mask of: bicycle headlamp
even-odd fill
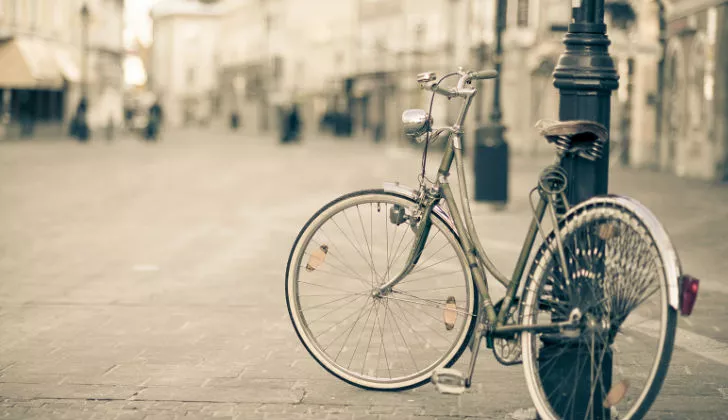
[[[432,124],[432,118],[425,110],[419,109],[408,109],[402,115],[402,121],[404,133],[405,135],[417,138],[428,131]]]

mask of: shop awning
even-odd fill
[[[0,87],[4,88],[27,89],[61,89],[63,82],[53,48],[44,41],[30,38],[18,37],[0,44]]]

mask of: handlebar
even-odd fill
[[[498,76],[498,72],[494,70],[482,70],[480,71],[470,72],[471,78],[472,79],[479,80],[495,78]]]
[[[494,78],[498,76],[498,72],[494,70],[485,70],[464,72],[461,68],[456,74],[460,75],[456,88],[447,88],[441,87],[439,83],[435,82],[434,73],[423,74],[428,76],[428,80],[420,79],[420,84],[422,88],[429,90],[447,97],[449,99],[455,97],[461,97],[465,98],[475,94],[476,90],[472,88],[465,88],[466,83],[467,85],[472,80],[481,80]]]
[[[455,97],[460,96],[456,88],[443,88],[438,84],[434,82],[430,82],[422,86],[426,89],[442,95],[448,97],[448,99]]]

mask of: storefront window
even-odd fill
[[[706,72],[704,80],[704,96],[707,101],[712,101],[714,96],[715,83],[714,79],[715,65],[715,58],[718,14],[716,7],[712,7],[707,10],[706,45],[706,51],[705,56],[706,60],[705,64]]]
[[[35,30],[38,26],[38,16],[39,12],[38,1],[40,0],[28,0],[28,9],[26,9],[29,26],[31,30]]]
[[[27,30],[28,21],[28,16],[29,4],[30,0],[18,0],[16,4],[16,25],[22,30]]]
[[[12,16],[13,16],[11,8],[13,4],[13,0],[0,0],[0,26],[11,26],[13,22]]]
[[[569,1],[559,0],[542,0],[543,2],[542,9],[544,14],[543,17],[543,22],[546,30],[557,31],[566,31],[572,15],[571,3]]]
[[[517,27],[528,27],[529,21],[529,4],[530,0],[518,0],[517,7]]]
[[[695,128],[703,130],[711,126],[712,122],[712,100],[713,96],[712,87],[712,66],[708,63],[711,61],[707,39],[703,33],[699,32],[695,37],[690,48],[690,56],[688,70],[689,96],[688,99],[689,103],[690,125]]]
[[[686,103],[685,96],[685,80],[683,71],[684,59],[682,46],[679,41],[675,40],[669,44],[665,64],[663,100],[663,110],[661,134],[664,139],[662,162],[665,167],[673,167],[676,151],[676,143],[684,139]]]

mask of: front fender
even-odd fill
[[[407,186],[402,185],[398,183],[393,183],[385,182],[383,186],[384,191],[395,194],[415,200],[417,200],[417,190]],[[432,211],[442,219],[452,230],[459,239],[459,236],[453,220],[448,212],[446,212],[439,204],[435,204]]]

